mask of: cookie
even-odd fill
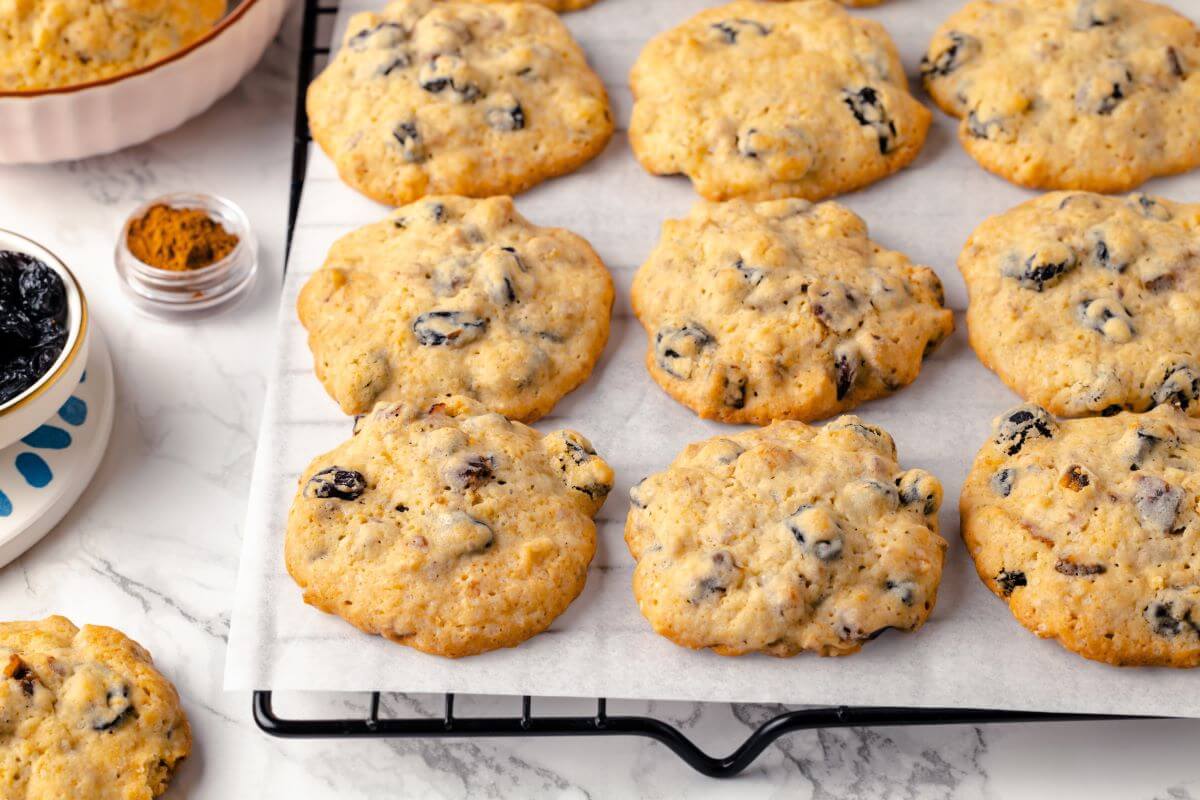
[[[207,33],[226,11],[226,0],[42,0],[22,2],[14,1],[0,4],[0,92],[41,90],[83,84],[129,73],[151,64],[187,46]]]
[[[52,616],[39,621],[0,622],[0,788],[5,798],[32,800],[62,800],[67,797],[94,800],[148,800],[164,792],[178,762],[190,753],[191,731],[174,687],[154,668],[149,652],[117,630],[96,626],[77,628],[64,617]]]
[[[687,648],[710,648],[723,656],[759,652],[788,657],[806,650],[824,655],[850,655],[888,628],[911,631],[921,627],[934,606],[947,543],[937,533],[942,490],[936,478],[921,469],[904,470],[897,464],[895,445],[886,431],[846,415],[819,429],[791,421],[688,445],[667,469],[633,486],[624,537],[635,560],[634,590],[640,610],[658,633]]]
[[[607,342],[613,295],[611,276],[587,242],[566,230],[535,227],[516,212],[510,198],[434,197],[402,208],[383,221],[360,228],[333,244],[323,268],[308,280],[298,298],[298,314],[308,333],[317,377],[347,414],[364,413],[379,401],[428,403],[448,393],[462,393],[509,417],[531,421],[547,413],[560,398],[585,380]]]
[[[561,12],[578,10],[590,6],[598,0],[524,0],[527,2],[533,2],[547,7],[554,11]],[[513,0],[480,0],[483,2],[510,2]]]
[[[1114,192],[1130,190],[1151,177],[1190,170],[1200,162],[1200,32],[1188,19],[1162,5],[1134,0],[973,0],[952,16],[938,29],[920,66],[927,91],[945,112],[959,118],[958,137],[969,154],[986,169],[1029,188]]]
[[[482,196],[517,193],[548,178],[572,171],[602,151],[613,131],[612,117],[603,84],[588,65],[582,51],[553,11],[530,3],[487,4],[425,0],[393,0],[380,12],[359,13],[350,19],[341,50],[308,90],[307,105],[312,136],[331,158],[345,183],[380,202],[401,206],[428,194]]]
[[[1125,410],[1144,411],[1162,404],[1173,404],[1194,415],[1200,414],[1200,205],[1186,205],[1138,194],[1124,198],[1082,193],[1050,193],[985,221],[972,235],[958,260],[970,297],[967,315],[970,340],[979,358],[1020,395],[1060,416],[1109,415]]]
[[[595,548],[594,517],[612,487],[613,473],[584,437],[570,430],[545,435],[491,412],[467,398],[455,396],[426,409],[404,404],[382,405],[358,423],[354,437],[314,460],[302,474],[287,524],[285,554],[288,571],[303,589],[305,602],[342,618],[363,630],[434,655],[457,657],[515,645],[545,630],[582,590]]]
[[[671,396],[705,418],[762,424],[781,418],[820,419],[901,388],[916,379],[923,358],[953,330],[953,313],[943,307],[942,285],[935,273],[868,239],[866,224],[850,210],[832,201],[816,205],[797,199],[752,203],[742,200],[697,203],[687,218],[665,222],[659,244],[634,277],[631,302],[648,335],[646,364],[652,376]]]
[[[962,534],[982,580],[1028,629],[1090,659],[1116,665],[1200,666],[1200,522],[1200,422],[1168,406],[1149,413],[1059,421],[1036,405],[1025,405],[996,419],[992,438],[978,453],[961,495]]]
[[[631,71],[631,85],[635,100],[629,134],[635,155],[649,173],[688,175],[699,193],[712,201],[738,197],[760,200],[795,196],[813,200],[863,187],[900,169],[917,157],[930,122],[930,112],[908,93],[905,74],[892,41],[880,24],[853,16],[831,0],[773,3],[740,0],[702,13],[649,41]]]

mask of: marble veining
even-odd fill
[[[197,736],[194,754],[183,766],[166,797],[217,800],[252,798],[626,798],[633,797],[942,798],[1067,797],[1190,800],[1200,797],[1200,721],[1160,721],[825,731],[793,734],[767,750],[745,776],[721,783],[696,775],[658,744],[632,739],[292,742],[269,739],[253,726],[248,695],[221,691],[224,651],[268,356],[259,343],[270,341],[277,309],[289,175],[297,14],[263,63],[231,96],[185,128],[123,153],[66,165],[0,169],[0,226],[14,228],[48,244],[77,269],[114,353],[119,405],[112,442],[97,479],[54,533],[0,573],[0,607],[5,618],[31,618],[53,613],[120,627],[147,646],[179,688]],[[139,317],[121,296],[111,261],[112,243],[125,213],[154,194],[198,187],[227,194],[247,210],[262,240],[263,275],[252,295],[227,315],[195,324],[167,324]],[[715,753],[729,751],[752,729],[780,711],[780,707],[614,702],[612,713],[652,713],[677,725]],[[365,698],[284,696],[277,700],[283,713],[362,714]],[[394,694],[384,699],[385,714],[440,714],[440,697]],[[460,698],[459,713],[517,713],[514,698]],[[588,713],[588,703],[540,700],[535,708],[544,713]]]

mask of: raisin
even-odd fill
[[[968,113],[965,123],[968,134],[974,138],[987,140],[992,138],[993,128],[997,132],[1002,132],[1004,128],[1002,117],[982,118],[974,109]]]
[[[106,691],[105,706],[93,708],[89,721],[91,729],[95,731],[106,731],[114,729],[126,719],[132,716],[133,706],[129,698],[129,691],[126,685]]]
[[[1144,617],[1150,625],[1151,629],[1155,634],[1169,638],[1177,635],[1182,631],[1185,621],[1195,626],[1190,617],[1190,609],[1176,609],[1175,603],[1169,602],[1155,601],[1147,606],[1144,612]]]
[[[360,472],[336,466],[332,466],[318,472],[309,479],[304,488],[304,496],[310,499],[327,499],[354,500],[361,496],[366,488],[365,478]]]
[[[1080,0],[1077,7],[1073,27],[1076,31],[1084,31],[1096,27],[1106,26],[1117,21],[1118,17],[1111,5],[1103,0]]]
[[[18,289],[21,301],[27,314],[32,318],[41,318],[58,317],[66,311],[66,292],[61,277],[49,267],[39,260],[27,265],[18,279]]]
[[[481,88],[465,78],[466,64],[460,57],[452,55],[437,55],[420,68],[418,83],[423,90],[432,94],[453,93],[458,102],[473,103],[483,95]]]
[[[1145,217],[1161,221],[1170,221],[1173,217],[1172,212],[1164,205],[1154,198],[1142,193],[1137,193],[1130,196],[1129,200],[1135,209]]]
[[[1039,437],[1052,438],[1056,425],[1052,417],[1042,408],[1034,405],[1023,405],[997,419],[995,426],[995,442],[1009,457],[1018,454],[1029,439]]]
[[[497,131],[508,132],[524,129],[526,125],[526,116],[522,105],[514,100],[514,103],[488,109],[485,114],[485,118],[489,126]]]
[[[1153,406],[1165,404],[1175,405],[1186,412],[1194,401],[1200,399],[1200,373],[1189,364],[1175,362],[1160,370],[1163,374],[1151,396]]]
[[[1166,51],[1166,56],[1169,70],[1173,76],[1180,78],[1185,77],[1185,73],[1178,51],[1173,47],[1168,47]]]
[[[880,154],[887,155],[891,149],[897,134],[896,128],[882,103],[878,93],[874,88],[868,86],[857,90],[844,89],[842,93],[843,101],[859,124],[873,129],[877,137]]]
[[[940,78],[950,74],[972,58],[979,48],[979,41],[973,37],[953,30],[947,35],[951,43],[931,59],[928,54],[922,57],[920,64],[920,72],[924,79]]]
[[[770,33],[770,29],[763,24],[753,20],[742,18],[728,20],[714,23],[709,27],[719,39],[726,44],[736,44],[742,35],[750,35],[765,36]]]
[[[397,125],[393,131],[393,136],[400,146],[405,163],[420,163],[427,159],[427,154],[416,124],[415,122],[402,122]]]
[[[728,551],[722,550],[714,553],[711,557],[711,563],[707,574],[698,581],[692,597],[689,602],[694,604],[708,599],[717,594],[724,595],[737,576],[737,568],[732,555]]]
[[[1114,298],[1101,298],[1093,300],[1085,299],[1079,302],[1076,307],[1076,317],[1081,325],[1120,345],[1128,342],[1137,334],[1132,324],[1132,315],[1121,302]]]
[[[747,266],[742,258],[739,257],[735,263],[734,268],[746,281],[752,287],[757,287],[765,277],[766,273],[761,269]]]
[[[1026,258],[1024,262],[1017,265],[1010,263],[1005,267],[1005,274],[1016,279],[1022,287],[1039,293],[1056,284],[1079,264],[1075,252],[1064,246],[1053,246],[1038,250]]]
[[[862,361],[858,347],[851,341],[838,346],[834,352],[834,369],[836,393],[837,400],[842,401],[857,382]]]
[[[447,465],[443,472],[443,477],[455,490],[474,490],[494,479],[494,471],[496,463],[494,457],[471,454],[453,463]]]
[[[382,22],[372,27],[363,29],[357,32],[346,41],[346,46],[355,51],[361,51],[365,49],[369,39],[379,33],[390,34],[389,39],[385,42],[385,46],[389,46],[397,40],[402,40],[407,37],[407,33],[399,23],[391,22]]]
[[[928,516],[936,514],[941,504],[942,496],[942,488],[939,481],[931,474],[921,469],[911,469],[902,474],[896,481],[898,496],[901,504],[907,507],[913,507],[920,511],[923,515]]]
[[[842,554],[844,547],[840,524],[827,510],[810,505],[802,505],[785,522],[786,527],[803,550],[810,553],[820,560],[826,562],[838,559]]]
[[[915,582],[910,580],[903,580],[899,581],[887,580],[885,583],[885,589],[889,592],[895,594],[903,605],[908,606],[912,606],[919,588]]]
[[[747,378],[738,372],[736,368],[724,374],[723,381],[722,401],[725,406],[734,409],[743,409],[746,403],[747,389]]]
[[[431,311],[418,316],[412,324],[412,329],[420,346],[446,346],[457,347],[473,342],[486,332],[489,321],[485,318],[477,318],[460,311]]]
[[[1055,565],[1055,570],[1064,575],[1072,577],[1084,577],[1103,574],[1108,570],[1103,564],[1081,564],[1065,559],[1059,559]]]
[[[1003,570],[996,576],[995,581],[1000,587],[1004,596],[1006,597],[1010,596],[1016,588],[1023,587],[1028,585],[1025,573],[1020,571],[1014,571]]]
[[[1013,488],[1016,475],[1015,469],[1005,468],[994,473],[990,481],[990,486],[993,492],[999,496],[1005,498],[1010,496]]]
[[[680,327],[666,327],[659,329],[655,337],[655,349],[656,359],[661,369],[674,377],[685,380],[690,379],[700,354],[715,343],[714,337],[702,326],[696,323],[687,323]]]

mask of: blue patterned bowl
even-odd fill
[[[82,289],[74,276],[61,260],[39,244],[12,232],[0,230],[0,249],[25,253],[44,262],[61,276],[67,293],[69,333],[64,349],[50,369],[25,391],[0,406],[0,448],[4,448],[28,435],[56,414],[79,384],[87,362],[90,339],[87,305]]]

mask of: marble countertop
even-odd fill
[[[52,613],[119,628],[145,645],[181,692],[197,741],[166,797],[223,800],[231,798],[572,797],[784,796],[806,798],[942,798],[1067,796],[1175,800],[1200,799],[1200,721],[1138,721],[843,730],[793,734],[767,750],[746,775],[724,783],[695,774],[660,745],[632,739],[315,742],[274,741],[257,730],[250,716],[250,696],[222,691],[224,657],[247,491],[265,386],[264,377],[281,276],[289,181],[298,17],[294,15],[262,64],[233,94],[183,129],[116,155],[46,167],[0,168],[0,224],[48,244],[76,268],[113,351],[119,401],[112,440],[98,476],[66,519],[37,546],[0,572],[0,606],[6,619],[36,618]],[[112,245],[124,216],[137,204],[161,193],[193,187],[226,195],[244,207],[261,239],[262,274],[250,297],[218,318],[169,324],[139,316],[121,294],[112,265]],[[727,752],[779,707],[618,702],[612,712],[653,713],[683,728],[713,752]],[[282,712],[360,713],[363,698],[310,698],[292,695],[276,699]],[[398,696],[385,699],[385,710],[395,714],[436,714],[435,697]],[[514,713],[515,699],[460,699],[460,713]],[[560,713],[586,713],[587,706],[562,700],[538,707]]]

